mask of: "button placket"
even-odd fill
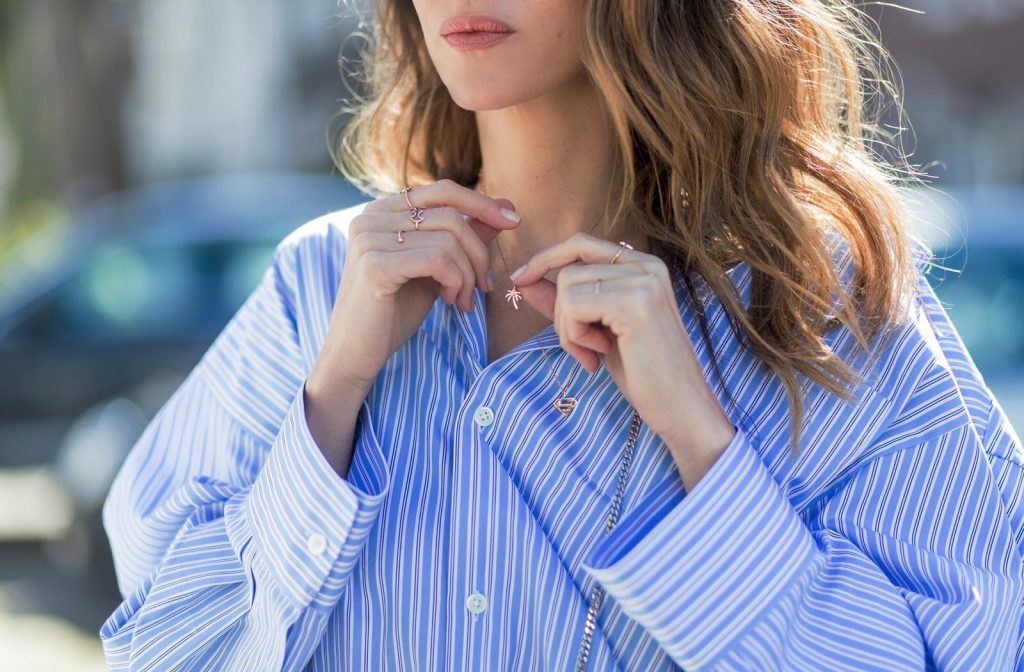
[[[461,476],[455,479],[455,488],[469,487],[470,483],[485,478],[483,469],[489,433],[495,429],[497,419],[495,407],[487,403],[494,391],[494,381],[486,373],[477,377],[468,388],[462,411],[464,419],[468,415],[472,417],[472,425],[464,421],[458,431],[465,445],[455,451],[455,469]],[[460,594],[466,620],[455,626],[454,633],[462,632],[464,637],[486,637],[486,631],[480,629],[485,623],[480,620],[490,606],[486,586],[488,577],[479,575],[481,560],[480,554],[488,554],[486,546],[479,546],[481,539],[479,529],[475,529],[470,521],[479,520],[478,514],[473,512],[480,504],[467,497],[469,506],[459,508],[459,518],[454,527],[464,531],[460,542],[467,550],[464,565],[466,573],[451,585],[459,587],[452,597]]]

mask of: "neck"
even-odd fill
[[[595,232],[606,219],[613,192],[614,138],[610,124],[591,85],[579,79],[559,90],[508,108],[476,112],[483,167],[476,189],[493,197],[506,198],[514,204],[523,221],[517,229],[501,232],[499,246],[511,271],[539,250],[563,241],[578,232]],[[500,253],[496,255],[498,272],[504,271]]]

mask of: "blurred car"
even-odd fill
[[[47,272],[9,292],[0,308],[0,473],[17,514],[0,518],[17,529],[1,537],[32,538],[33,532],[24,519],[34,517],[39,523],[36,536],[50,541],[52,557],[69,570],[84,571],[110,567],[99,511],[114,475],[143,429],[182,381],[257,284],[278,242],[304,221],[367,199],[342,178],[316,175],[267,175],[201,179],[154,185],[104,198],[72,221],[73,245]],[[11,476],[21,474],[21,488]]]

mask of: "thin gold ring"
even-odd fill
[[[414,222],[415,230],[419,231],[419,226],[423,219],[424,210],[412,204],[410,198],[409,193],[414,187],[407,187],[400,191],[405,197],[410,210],[410,219]]]
[[[409,196],[409,192],[414,188],[410,186],[405,187],[401,192],[405,197],[409,206],[410,210],[415,209],[416,206],[412,204]]]
[[[619,249],[613,257],[609,263],[614,264],[617,259],[622,252],[624,248],[634,249],[633,246],[624,241],[619,241],[620,247]]]
[[[404,239],[402,235],[404,230],[400,229],[397,231],[397,235],[396,239],[398,243],[405,243]]]
[[[595,286],[594,293],[596,294],[600,294],[599,290],[600,284],[602,280],[601,278],[598,278],[595,283],[594,288]]]

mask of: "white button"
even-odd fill
[[[479,406],[474,413],[474,419],[477,424],[481,426],[487,426],[493,423],[494,417],[493,410],[487,406]]]
[[[324,536],[319,533],[311,533],[307,539],[307,549],[309,553],[316,555],[322,554],[327,549],[327,542]]]
[[[481,592],[474,592],[467,597],[466,602],[466,606],[469,611],[474,614],[479,614],[485,611],[487,606],[487,599]]]

